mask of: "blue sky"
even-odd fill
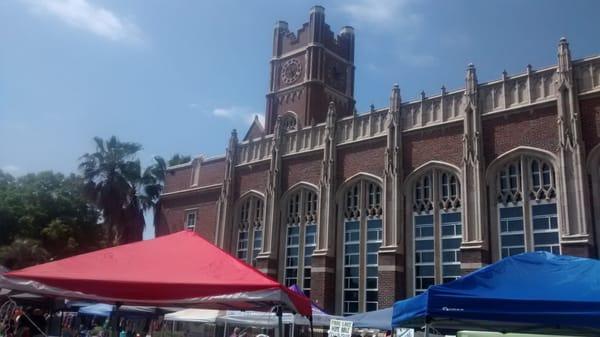
[[[244,134],[254,113],[263,114],[268,83],[272,28],[276,20],[286,20],[295,31],[306,20],[313,1],[280,1],[38,0],[2,0],[0,7],[0,168],[16,175],[48,169],[64,172],[76,172],[79,155],[93,150],[92,137],[116,135],[122,140],[140,142],[145,149],[139,155],[146,164],[156,154],[168,156],[174,153],[215,155],[223,153],[231,129],[236,128]],[[568,36],[575,58],[600,53],[598,16],[600,5],[598,1],[513,0],[509,1],[346,0],[318,2],[326,7],[326,18],[336,33],[345,24],[356,28],[356,97],[359,112],[368,110],[369,103],[385,107],[393,83],[399,83],[404,100],[413,99],[422,90],[431,94],[438,93],[442,84],[450,89],[462,87],[466,65],[471,61],[476,65],[480,81],[497,79],[504,68],[510,73],[523,72],[529,62],[536,68],[554,64],[556,56],[556,44],[561,36]]]

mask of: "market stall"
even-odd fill
[[[291,312],[310,317],[312,313],[310,299],[294,292],[229,254],[193,232],[183,231],[151,240],[133,243],[101,250],[6,273],[0,281],[0,288],[4,288],[61,298],[88,300],[116,305],[117,309],[122,305],[131,305],[161,307],[189,307],[209,309],[271,311],[274,307],[278,313]]]
[[[485,330],[505,333],[510,332],[596,336],[600,335],[600,261],[592,259],[555,255],[543,252],[521,254],[506,258],[446,284],[432,286],[423,294],[394,303],[392,326],[397,327],[420,328],[424,326],[433,327],[439,331],[451,333],[461,330]]]

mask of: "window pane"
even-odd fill
[[[555,203],[544,203],[540,204],[534,204],[531,208],[533,228],[533,241],[535,251],[548,251],[560,254],[559,233],[557,223],[557,209]]]
[[[299,228],[296,224],[292,223],[287,226],[286,251],[286,263],[284,281],[285,279],[285,285],[289,287],[290,286],[298,283],[298,278],[299,258],[300,260],[299,251]]]
[[[344,291],[343,308],[345,314],[355,313],[358,312],[359,306],[359,281],[360,273],[359,269],[360,245],[360,226],[358,221],[346,221],[344,224],[344,241],[343,245],[344,255],[344,271],[343,275],[344,281]]]
[[[523,210],[521,206],[517,206],[513,207],[499,207],[500,242],[502,257],[518,254],[525,250],[523,226]]]
[[[428,283],[426,280],[434,276],[434,246],[433,215],[429,214],[415,214],[414,218],[415,236],[414,242],[415,250],[415,292],[425,291]]]
[[[444,282],[458,278],[461,274],[460,269],[460,262],[458,258],[460,252],[460,248],[462,240],[462,231],[461,212],[453,212],[451,213],[441,213],[442,238],[441,236],[442,244],[442,274]]]

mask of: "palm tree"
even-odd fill
[[[150,165],[144,172],[143,179],[144,190],[143,201],[144,209],[147,210],[152,209],[154,217],[155,236],[157,236],[157,225],[160,209],[160,196],[163,190],[167,167],[166,161],[161,156],[154,156],[154,164]]]
[[[120,141],[113,136],[106,141],[98,137],[93,138],[96,144],[96,152],[83,154],[79,167],[82,171],[84,179],[84,193],[95,206],[102,211],[102,216],[113,245],[141,240],[145,224],[143,214],[143,198],[140,194],[143,184],[143,180],[140,163],[136,156],[137,152],[141,150],[141,145],[134,143]]]

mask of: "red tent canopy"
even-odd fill
[[[281,305],[306,316],[311,315],[311,305],[309,299],[288,289],[245,263],[237,259],[193,232],[183,231],[154,239],[133,243],[97,251],[6,273],[7,277],[37,289],[39,293],[58,296],[84,298],[107,302],[161,306],[187,306],[222,309],[268,310],[274,305]]]

